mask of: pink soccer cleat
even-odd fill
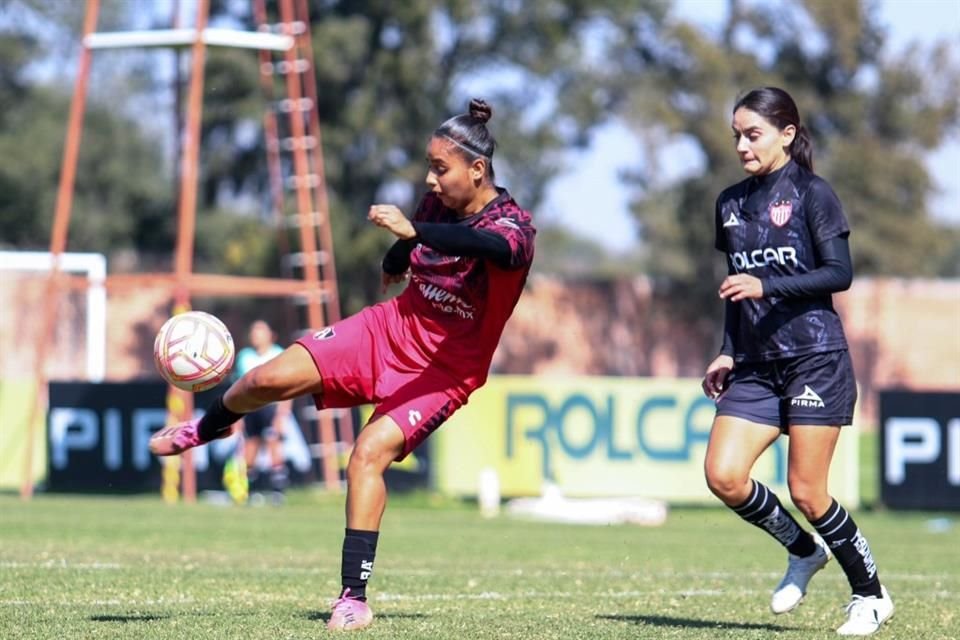
[[[195,419],[177,425],[161,429],[152,436],[149,442],[149,449],[154,455],[161,456],[177,455],[189,449],[205,444],[207,441],[200,438],[198,431],[199,419]],[[220,438],[229,436],[233,430],[227,429]]]
[[[337,601],[333,604],[332,613],[327,625],[328,630],[358,630],[369,626],[373,620],[373,614],[366,602],[353,598],[348,597],[351,589],[347,588]]]

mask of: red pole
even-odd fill
[[[35,367],[35,378],[37,385],[35,401],[28,421],[26,450],[20,494],[22,499],[29,500],[33,493],[33,446],[36,435],[35,422],[44,414],[47,401],[46,357],[49,343],[52,337],[57,305],[60,254],[65,250],[70,219],[77,164],[91,63],[92,53],[84,42],[81,49],[75,86],[70,109],[52,230],[50,248],[52,259],[51,270],[47,281],[42,329],[37,335]],[[99,10],[99,0],[88,0],[83,27],[83,39],[95,31]]]
[[[314,172],[321,178],[315,192],[315,205],[320,221],[317,227],[323,249],[328,252],[328,258],[322,269],[324,273],[324,280],[328,283],[336,284],[337,279],[333,251],[334,253],[329,214],[329,205],[326,188],[325,173],[318,108],[318,98],[313,50],[311,40],[307,0],[297,0],[297,19],[304,23],[305,31],[296,37],[302,49],[303,55],[309,64],[308,72],[304,74],[304,94],[313,104],[309,120],[309,134],[315,139],[316,143],[309,152]],[[327,299],[327,323],[332,323],[341,319],[339,300],[336,289],[331,289]]]
[[[287,93],[290,106],[289,112],[291,132],[294,142],[294,163],[297,180],[296,184],[297,206],[300,218],[300,228],[301,246],[304,253],[303,271],[306,282],[313,295],[308,302],[308,328],[322,327],[326,322],[320,300],[316,295],[333,295],[335,291],[321,289],[318,261],[313,259],[317,254],[317,237],[313,221],[315,205],[311,194],[309,180],[311,169],[304,138],[306,133],[301,101],[302,96],[300,73],[296,66],[300,40],[292,27],[295,18],[292,0],[280,0],[281,21],[287,28],[288,34],[295,38],[295,45],[284,53],[288,69],[286,76]],[[323,470],[325,487],[331,491],[339,491],[339,469],[333,420],[329,412],[322,411],[318,417],[319,440],[323,451]],[[308,74],[313,74],[311,62]],[[310,110],[316,110],[313,104]]]
[[[309,181],[311,171],[306,150],[304,147],[305,127],[301,103],[302,94],[299,73],[296,69],[297,47],[293,46],[284,53],[288,69],[286,76],[287,97],[290,107],[288,112],[291,134],[294,141],[293,155],[296,180],[296,197],[300,223],[301,248],[304,253],[303,271],[305,280],[314,296],[321,295],[318,264],[315,258],[317,251],[316,236],[312,229],[314,208],[311,196]],[[307,303],[309,328],[322,327],[325,323],[319,298],[312,297]],[[281,21],[287,26],[291,36],[295,35],[289,27],[294,21],[293,9],[290,0],[280,0]]]
[[[175,259],[175,275],[178,283],[174,295],[174,314],[190,308],[189,278],[192,272],[192,263],[196,222],[199,145],[200,140],[206,45],[203,40],[203,34],[207,24],[209,12],[208,0],[198,0],[195,26],[197,35],[192,47],[190,84],[188,95],[187,117],[183,140],[178,211],[178,228]],[[184,501],[196,502],[196,476],[190,451],[183,454],[182,480]],[[182,405],[184,414],[178,417],[181,421],[189,419],[193,411],[193,398],[187,394]]]
[[[297,17],[305,26],[303,33],[296,36],[305,57],[309,64],[308,72],[304,74],[304,88],[306,97],[312,101],[313,107],[310,111],[309,133],[316,141],[308,153],[314,171],[320,178],[319,183],[315,190],[315,205],[319,220],[317,231],[321,248],[327,252],[328,259],[321,269],[322,280],[326,286],[327,300],[325,323],[331,324],[341,319],[337,278],[334,255],[334,249],[325,176],[325,171],[319,115],[319,105],[307,0],[296,0],[296,9]],[[352,415],[348,410],[339,416],[339,428],[340,436],[347,445],[352,445],[354,440]]]

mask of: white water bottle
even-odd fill
[[[478,502],[481,513],[484,517],[491,518],[498,515],[500,507],[500,487],[499,478],[496,470],[491,467],[486,467],[479,474]]]

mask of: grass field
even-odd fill
[[[834,638],[849,592],[836,562],[815,578],[805,604],[788,616],[774,617],[768,610],[769,591],[779,578],[786,558],[775,543],[722,509],[674,509],[664,527],[577,527],[481,518],[472,506],[417,495],[394,499],[387,512],[370,594],[376,617],[374,626],[356,635],[365,638],[443,639],[654,638]],[[311,638],[324,636],[329,601],[337,593],[343,498],[305,490],[293,493],[285,507],[233,508],[202,504],[166,506],[155,497],[83,498],[39,495],[30,504],[8,495],[0,497],[0,638],[244,638]],[[882,575],[899,609],[879,637],[909,639],[960,638],[960,527],[938,533],[927,529],[931,515],[864,511],[856,517],[872,544]]]

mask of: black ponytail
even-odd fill
[[[433,136],[447,139],[455,144],[469,163],[480,158],[486,160],[486,175],[491,181],[495,178],[492,160],[496,147],[496,141],[486,126],[493,113],[492,107],[482,99],[472,99],[469,104],[468,113],[462,114],[452,117],[439,126],[434,132]]]
[[[799,111],[792,97],[782,89],[774,87],[765,87],[753,90],[737,100],[733,110],[734,113],[741,108],[745,108],[756,113],[781,130],[791,125],[795,127],[796,133],[793,141],[788,148],[788,153],[795,162],[813,173],[813,144],[808,130],[800,121]]]
[[[797,130],[794,140],[789,147],[789,151],[792,159],[798,164],[811,172],[814,172],[813,163],[813,147],[810,135],[804,124],[800,124]]]

